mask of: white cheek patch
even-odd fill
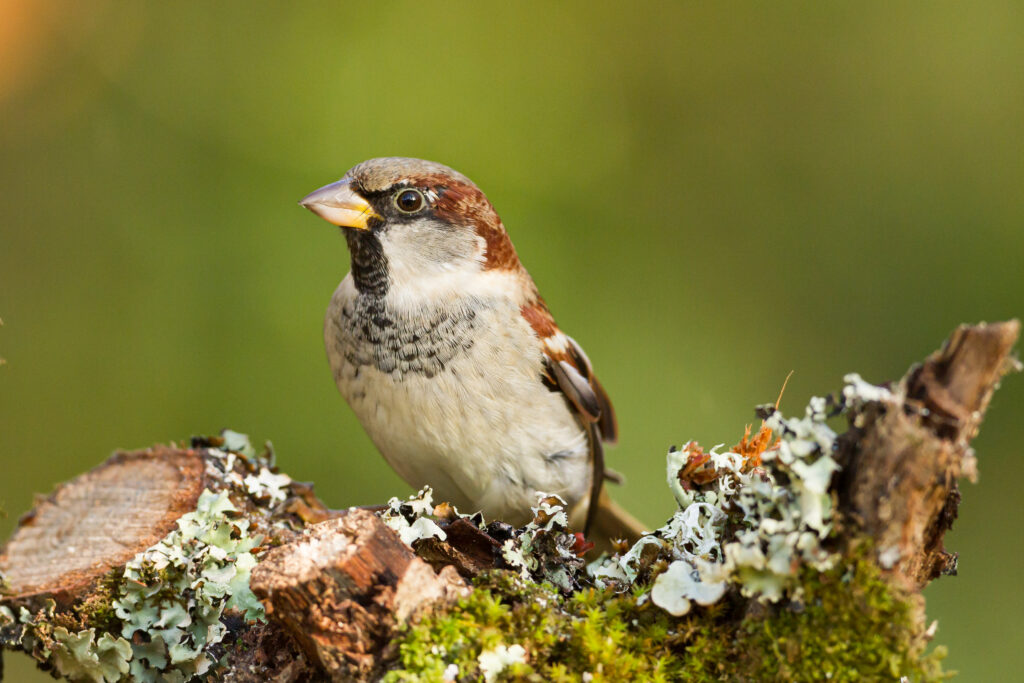
[[[409,289],[414,290],[434,287],[433,279],[457,273],[479,273],[482,269],[482,260],[483,239],[471,229],[449,226],[425,217],[408,223],[394,226],[380,235],[380,240],[387,263],[391,290]]]

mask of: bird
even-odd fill
[[[335,290],[325,315],[324,338],[329,363],[338,389],[385,460],[412,488],[430,486],[436,496],[465,512],[481,512],[485,517],[519,525],[528,521],[540,495],[560,496],[588,538],[636,540],[644,527],[602,491],[605,478],[615,476],[605,469],[603,443],[617,440],[615,411],[583,348],[560,329],[520,259],[501,220],[488,198],[468,177],[440,163],[404,157],[380,157],[356,164],[339,180],[315,190],[298,203],[343,231],[350,256],[350,270]]]

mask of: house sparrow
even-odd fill
[[[377,158],[355,165],[338,181],[310,193],[299,204],[343,230],[351,256],[351,271],[336,289],[327,311],[324,333],[328,358],[338,388],[388,463],[413,487],[431,486],[438,497],[464,510],[514,523],[526,522],[540,492],[559,495],[573,508],[587,509],[585,528],[603,527],[595,536],[636,538],[641,525],[601,494],[605,474],[602,441],[614,442],[617,430],[613,409],[581,346],[560,330],[520,260],[501,221],[488,199],[467,177],[439,163],[409,158]]]

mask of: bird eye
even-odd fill
[[[398,209],[406,213],[414,213],[420,210],[424,204],[424,197],[418,190],[406,189],[395,195],[395,203]]]

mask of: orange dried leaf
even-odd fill
[[[773,433],[763,422],[756,435],[751,438],[751,425],[746,426],[744,435],[739,443],[733,447],[732,451],[743,456],[745,463],[745,472],[761,465],[761,456],[765,451],[778,445],[780,439],[776,439],[774,444],[770,445]]]

